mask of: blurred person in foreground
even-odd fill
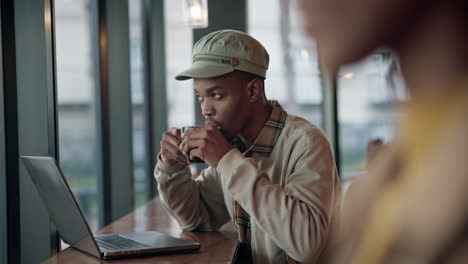
[[[327,250],[328,259],[325,263],[379,264],[384,263],[468,263],[468,163],[466,159],[468,150],[468,0],[411,0],[301,0],[307,30],[317,42],[322,64],[329,69],[336,70],[340,66],[361,59],[380,46],[389,46],[398,53],[404,78],[411,97],[410,102],[403,106],[404,115],[396,140],[373,161],[368,175],[362,177],[354,184],[352,192],[348,194],[343,214],[341,229],[334,235]]]
[[[340,184],[330,143],[320,129],[302,118],[290,115],[275,101],[266,100],[264,85],[269,59],[267,51],[257,40],[242,32],[231,30],[223,30],[208,34],[196,43],[193,50],[193,66],[176,76],[177,80],[194,79],[194,89],[206,121],[206,126],[192,128],[182,134],[179,129],[173,128],[164,134],[161,143],[161,150],[155,172],[162,202],[184,231],[210,231],[218,229],[230,220],[234,222],[238,232],[239,243],[233,259],[233,263],[272,263],[303,262],[310,252],[316,258],[322,251],[327,240],[329,227],[339,198]],[[192,179],[185,155],[201,158],[209,165],[196,179]]]
[[[369,141],[367,145],[366,162],[366,168],[371,164],[372,160],[376,158],[380,152],[382,152],[385,147],[385,144],[381,138],[374,138]]]

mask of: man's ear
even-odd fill
[[[260,79],[256,78],[253,78],[247,85],[247,89],[248,97],[250,102],[255,102],[259,100],[263,100],[264,97],[263,92],[263,83]]]

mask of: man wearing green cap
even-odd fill
[[[326,137],[320,129],[301,118],[287,114],[277,102],[265,100],[264,83],[269,61],[269,54],[258,41],[244,33],[232,30],[223,30],[208,34],[196,43],[193,50],[193,66],[176,76],[177,80],[193,79],[195,92],[206,120],[206,126],[193,128],[182,134],[179,129],[173,128],[164,134],[161,143],[161,150],[155,170],[155,176],[158,181],[161,200],[185,231],[216,230],[230,220],[234,222],[238,232],[239,243],[233,259],[234,263],[284,263],[296,261],[300,262],[311,255],[319,256],[328,236],[330,223],[335,212],[339,198],[340,186],[332,150]],[[186,158],[186,154],[203,159],[209,166],[194,180],[191,175]]]

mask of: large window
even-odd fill
[[[390,51],[383,50],[374,53],[363,60],[354,64],[345,66],[340,69],[337,82],[338,87],[339,135],[341,160],[341,173],[344,180],[366,169],[367,147],[371,140],[379,139],[384,143],[391,141],[394,134],[394,126],[400,114],[394,107],[394,103],[406,98],[405,90],[399,70],[397,57]]]
[[[59,163],[76,198],[92,230],[97,230],[98,226],[97,197],[97,148],[95,82],[96,65],[93,60],[94,53],[92,43],[92,33],[93,27],[92,23],[91,0],[55,0],[56,71],[58,106]]]
[[[129,27],[130,41],[131,92],[132,108],[132,113],[133,131],[132,129],[133,145],[134,177],[135,202],[136,206],[140,206],[146,202],[147,193],[149,189],[145,187],[148,183],[147,178],[148,173],[146,163],[149,155],[146,151],[147,139],[145,135],[148,124],[146,123],[147,117],[145,102],[145,87],[147,70],[145,66],[144,49],[143,4],[143,0],[132,0],[128,2],[129,8],[129,15],[130,29]]]
[[[270,64],[265,84],[267,99],[277,99],[280,103],[289,113],[303,117],[318,126],[322,126],[322,113],[321,109],[322,99],[322,84],[321,75],[318,69],[318,63],[316,49],[314,44],[303,31],[298,8],[296,1],[266,0],[248,1],[248,32],[264,45],[270,56]]]
[[[174,79],[175,75],[189,67],[192,63],[192,54],[193,39],[192,30],[184,24],[182,10],[182,1],[164,0],[166,52],[167,72],[167,89],[168,111],[168,123],[169,127],[180,127],[195,124],[194,101],[194,94],[192,86],[192,81],[177,81]]]
[[[296,1],[266,0],[248,1],[248,29],[250,34],[261,42],[266,48],[270,55],[270,66],[267,74],[266,85],[266,93],[268,98],[278,99],[283,106],[288,112],[305,118],[317,126],[323,126],[322,97],[323,80],[318,65],[318,59],[315,43],[302,31],[301,16]],[[405,98],[403,82],[399,73],[398,61],[396,57],[391,51],[382,49],[360,62],[343,67],[339,71],[337,83],[338,87],[338,120],[340,164],[342,178],[346,178],[365,170],[367,146],[368,142],[374,139],[379,139],[386,143],[392,139],[394,124],[399,117],[399,112],[392,107],[395,102]],[[267,5],[269,11],[259,12],[257,10],[264,10]]]

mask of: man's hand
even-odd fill
[[[181,133],[180,129],[176,128],[171,128],[169,131],[164,133],[160,142],[161,150],[161,160],[165,163],[169,165],[173,165],[177,163],[184,165],[188,165],[186,158],[182,152],[179,148],[179,146],[182,142]]]
[[[233,147],[225,138],[219,129],[214,126],[208,126],[202,127],[195,127],[189,130],[182,134],[183,140],[179,147],[185,155],[189,152],[191,157],[199,157],[212,167],[216,167],[223,156],[233,148]]]

